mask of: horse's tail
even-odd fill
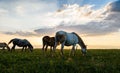
[[[13,42],[13,39],[9,41],[8,45]]]

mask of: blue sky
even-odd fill
[[[62,7],[62,4],[72,4],[70,5],[75,4],[77,4],[81,6],[88,4],[89,5],[95,5],[94,9],[95,7],[95,9],[100,8],[104,6],[109,2],[117,1],[115,0],[57,0],[58,2],[58,6],[61,7]]]

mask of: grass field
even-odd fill
[[[69,54],[70,50],[64,50],[65,55],[63,56],[65,57],[60,56],[60,51],[58,50],[56,50],[56,52],[54,56],[51,56],[49,51],[48,51],[45,53],[44,53],[39,49],[35,49],[32,53],[28,51],[26,52],[21,52],[21,50],[17,50],[14,52],[9,52],[6,50],[0,50],[0,73],[120,73],[120,49],[98,50],[100,49],[95,50],[89,49],[86,56],[82,56],[81,51],[79,50],[76,51],[76,55],[74,56],[69,56]]]

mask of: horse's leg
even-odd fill
[[[8,50],[9,51],[10,51],[10,47],[6,44],[6,46]]]
[[[76,47],[75,49],[76,43],[73,48],[73,54],[75,57],[75,53],[76,49],[75,51]]]
[[[50,52],[52,52],[52,46],[50,46]]]
[[[64,55],[63,52],[63,50],[65,42],[64,41],[61,45],[61,54]]]
[[[57,45],[57,41],[55,36],[55,40],[53,48],[53,52],[55,52]]]
[[[24,48],[24,46],[21,51],[23,52]]]
[[[55,43],[53,47],[52,56],[56,55],[55,54],[56,49],[57,45],[57,41],[56,41],[55,42]],[[56,39],[55,37],[55,41]]]
[[[3,47],[3,50],[5,50],[5,47]]]
[[[25,49],[25,53],[27,49],[27,48],[26,46]],[[30,51],[31,51],[31,50],[30,49]]]
[[[11,51],[14,50],[15,52],[15,46],[17,45],[13,45],[13,48],[12,46]]]
[[[48,45],[46,45],[45,51],[47,51]]]
[[[44,51],[45,44],[43,44],[43,46],[42,50]]]
[[[75,55],[75,46],[77,45],[73,45],[73,47],[72,47],[70,55],[72,54]]]

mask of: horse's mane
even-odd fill
[[[79,40],[79,44],[81,44],[83,48],[85,47],[86,49],[86,46],[81,38],[77,33],[73,32],[71,33],[75,34],[78,38]]]

